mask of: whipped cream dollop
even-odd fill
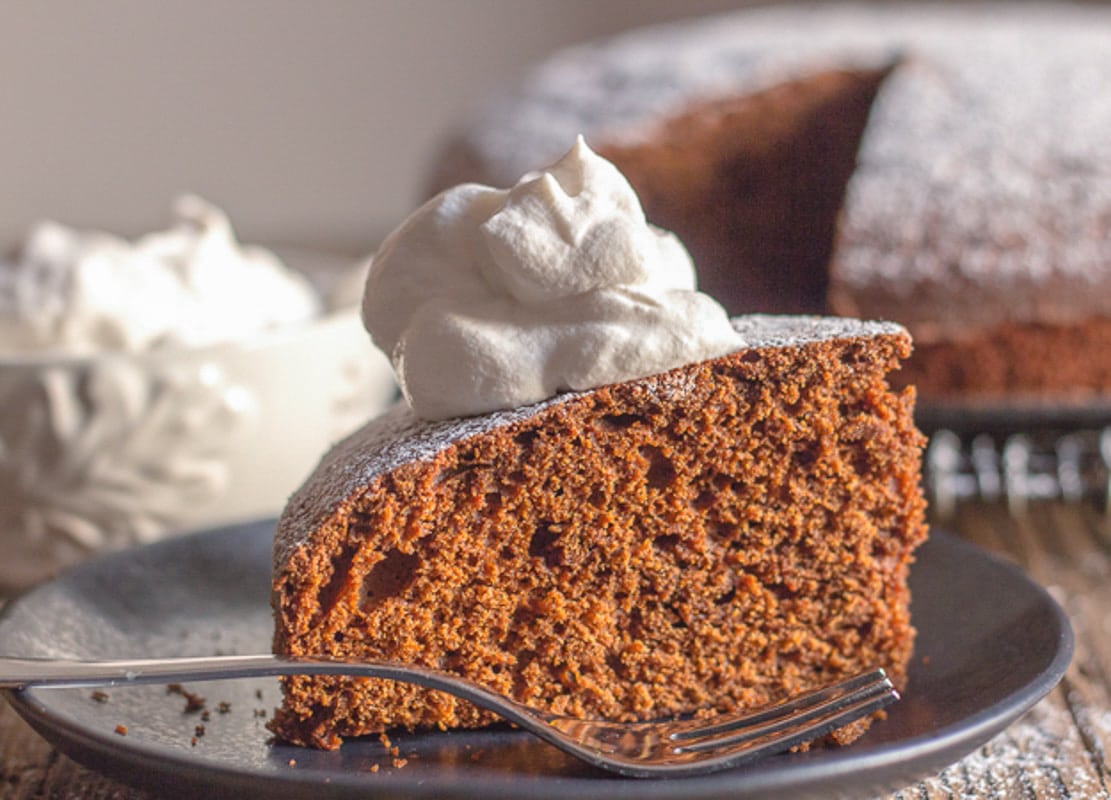
[[[81,354],[109,351],[140,351],[169,346],[197,346],[242,339],[269,327],[305,321],[320,314],[321,300],[305,276],[286,267],[271,251],[240,244],[225,213],[198,197],[186,195],[175,204],[176,221],[172,228],[129,241],[104,233],[79,231],[51,222],[41,222],[30,233],[18,258],[0,262],[0,354],[26,354],[46,351]]]
[[[363,301],[363,320],[376,344],[391,356],[400,386],[417,416],[431,420],[470,415],[534,403],[568,390],[583,390],[649,375],[730,352],[744,345],[719,303],[696,290],[695,269],[685,248],[673,234],[648,225],[635,192],[615,166],[592,152],[580,136],[571,150],[550,169],[527,175],[508,191],[468,183],[443,192],[421,207],[386,238],[372,260]]]

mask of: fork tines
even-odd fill
[[[761,755],[763,744],[783,749],[818,738],[842,725],[877,711],[900,696],[883,669],[876,669],[837,684],[800,695],[787,702],[699,727],[695,725],[670,735],[676,753],[723,750],[723,758],[737,750],[752,750],[752,758]]]

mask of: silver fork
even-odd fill
[[[527,730],[556,747],[592,765],[627,776],[650,777],[693,775],[734,767],[814,739],[876,711],[898,698],[898,694],[881,668],[763,708],[702,719],[673,719],[645,722],[622,723],[566,717],[531,708],[456,675],[424,667],[386,662],[355,662],[336,659],[261,655],[92,661],[0,658],[0,688],[121,686],[146,683],[200,681],[280,675],[338,675],[389,679],[443,691],[471,702]]]

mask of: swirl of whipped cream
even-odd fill
[[[648,225],[635,192],[615,166],[592,152],[580,136],[571,150],[549,170],[526,175],[509,191],[468,183],[442,193],[426,203],[389,235],[372,259],[363,301],[363,320],[375,343],[392,357],[398,380],[416,415],[437,420],[535,403],[566,390],[582,390],[645,376],[729,352],[744,345],[720,304],[696,290],[695,270],[688,254],[675,235]]]
[[[25,354],[48,351],[77,354],[111,351],[140,351],[169,346],[196,346],[243,339],[268,327],[308,320],[320,314],[321,301],[306,277],[285,267],[273,253],[260,248],[240,245],[224,212],[199,198],[186,195],[175,203],[176,224],[167,231],[152,233],[132,242],[104,233],[77,231],[53,222],[39,223],[30,233],[17,260],[0,261],[0,353]]]

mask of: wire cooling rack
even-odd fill
[[[951,515],[960,501],[970,499],[1005,503],[1016,513],[1021,513],[1030,501],[1048,499],[1080,502],[1093,497],[1105,513],[1111,513],[1111,425],[1099,428],[1049,429],[1008,432],[1003,431],[970,433],[941,428],[931,432],[925,459],[924,482],[934,513],[943,518]]]

